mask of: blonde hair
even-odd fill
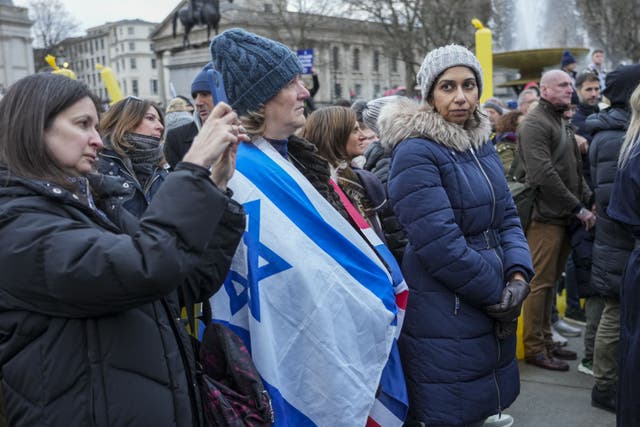
[[[634,153],[640,141],[640,85],[638,85],[633,92],[629,100],[629,104],[631,108],[632,114],[630,122],[622,145],[618,162],[618,168],[624,168],[633,154],[634,155],[638,155]]]
[[[257,111],[249,111],[244,115],[240,116],[240,120],[247,131],[247,134],[253,139],[258,136],[263,135],[266,127],[266,120],[264,112],[264,105],[260,105]]]

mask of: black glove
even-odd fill
[[[491,317],[503,323],[516,321],[520,314],[521,308],[523,302],[530,292],[530,288],[528,283],[520,279],[511,280],[506,286],[505,285],[500,303],[485,307],[484,311]]]
[[[517,327],[517,318],[516,320],[507,322],[496,321],[494,327],[496,335],[498,339],[503,340],[516,333]]]

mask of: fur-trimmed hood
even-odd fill
[[[387,150],[392,150],[397,144],[406,139],[419,137],[429,139],[460,152],[466,151],[470,148],[478,149],[490,139],[491,127],[488,118],[478,109],[464,127],[448,122],[427,103],[421,103],[407,98],[403,98],[395,102],[384,106],[380,113],[378,120],[378,126],[380,131],[381,143]]]

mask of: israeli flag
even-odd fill
[[[323,198],[294,166],[287,161],[264,139],[239,146],[236,172],[229,184],[237,201],[244,205],[247,215],[247,229],[235,255],[229,276],[223,287],[211,299],[215,320],[225,323],[245,341],[273,401],[276,426],[364,426],[374,405],[375,397],[398,327],[396,298],[391,276],[372,248],[352,226]]]

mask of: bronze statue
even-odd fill
[[[182,8],[175,12],[173,16],[173,37],[176,38],[176,30],[178,18],[184,27],[183,46],[185,48],[190,46],[188,35],[194,26],[199,25],[207,25],[207,38],[209,41],[211,37],[210,33],[212,27],[215,31],[215,34],[218,35],[218,25],[221,18],[219,7],[219,0],[190,0],[190,5]],[[234,0],[229,0],[230,4]]]

